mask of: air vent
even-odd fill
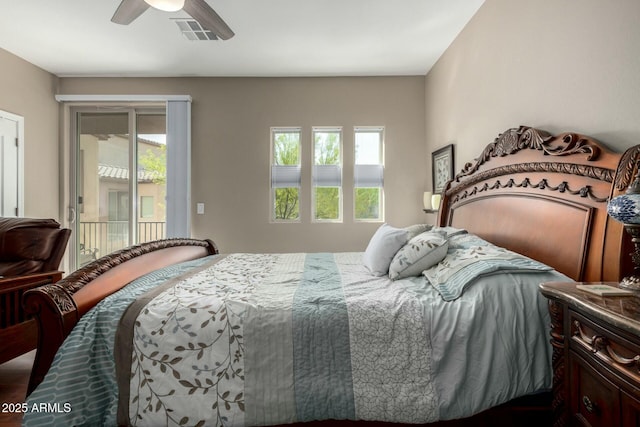
[[[218,40],[218,37],[212,32],[203,28],[198,21],[191,19],[175,19],[175,21],[183,35],[188,39],[193,41],[197,41]]]

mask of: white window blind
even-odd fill
[[[382,187],[384,184],[384,166],[380,164],[376,165],[355,165],[354,170],[354,187]]]
[[[300,187],[301,183],[301,169],[300,165],[272,165],[271,174],[271,184],[272,188]]]
[[[340,187],[342,184],[342,169],[340,165],[314,165],[313,170],[313,183],[315,186],[328,187]]]

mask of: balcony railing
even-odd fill
[[[105,222],[80,222],[77,236],[80,249],[80,266],[91,260],[123,248],[129,245],[129,221],[107,221]],[[165,222],[138,222],[137,232],[138,236],[138,243],[142,243],[154,240],[163,239],[165,236]]]

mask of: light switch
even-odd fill
[[[205,206],[204,203],[200,202],[196,205],[197,214],[204,214],[205,210]]]

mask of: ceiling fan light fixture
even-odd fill
[[[153,7],[160,10],[169,12],[173,12],[181,10],[184,6],[185,0],[143,0],[148,4]]]

